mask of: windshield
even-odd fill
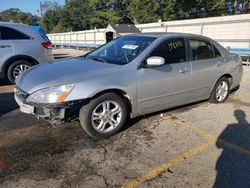
[[[134,59],[146,48],[156,39],[155,37],[141,36],[126,36],[114,40],[108,43],[96,50],[86,56],[85,57],[85,58],[89,58],[95,60],[119,65],[123,65],[128,63],[132,61]]]

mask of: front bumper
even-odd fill
[[[18,104],[20,107],[20,111],[24,112],[25,113],[34,115],[39,119],[43,119],[49,121],[51,124],[56,125],[72,121],[78,118],[79,117],[79,113],[81,108],[86,102],[85,100],[79,100],[66,102],[58,104],[34,104],[26,103],[25,100],[17,96],[16,92],[15,94],[15,99]]]

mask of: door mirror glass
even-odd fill
[[[165,59],[161,57],[157,56],[151,56],[153,57],[149,57],[146,62],[147,67],[151,67],[160,66],[165,64]]]

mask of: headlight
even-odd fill
[[[73,88],[74,86],[74,84],[70,84],[68,85],[64,85],[53,87],[42,89],[37,91],[33,93],[28,97],[26,101],[28,102],[37,103],[60,103],[64,101],[65,99],[69,94]]]

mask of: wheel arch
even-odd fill
[[[210,93],[210,97],[212,93],[215,88],[216,85],[221,78],[226,77],[229,81],[229,85],[231,86],[233,82],[233,76],[231,74],[227,73],[225,74],[224,74],[216,80],[216,81],[213,85],[213,87]]]
[[[228,79],[230,86],[233,84],[233,76],[232,75],[227,73],[227,74],[222,75],[217,81],[216,84],[222,77],[226,77]]]
[[[19,60],[27,60],[33,64],[34,65],[39,64],[39,62],[34,58],[30,56],[24,55],[16,55],[14,56],[13,56],[6,60],[3,65],[3,72],[5,75],[6,76],[8,69],[11,64],[12,63]]]
[[[127,107],[128,107],[128,113],[131,113],[132,111],[132,100],[130,96],[129,97],[128,93],[121,89],[115,88],[109,88],[111,89],[106,89],[98,92],[96,93],[91,97],[90,96],[90,100],[93,99],[94,99],[106,93],[114,93],[123,98]]]

